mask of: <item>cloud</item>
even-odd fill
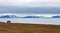
[[[37,7],[42,6],[60,6],[60,0],[0,0],[0,5],[9,6],[23,6],[21,7],[26,6],[34,6],[36,7],[39,6]]]

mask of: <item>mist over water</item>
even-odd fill
[[[51,24],[56,25],[60,25],[60,18],[52,18],[48,19],[47,17],[47,19],[43,18],[1,18],[0,21],[3,22],[11,21],[11,23],[23,23],[34,24]]]

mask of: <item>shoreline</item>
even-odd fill
[[[27,23],[10,23],[0,22],[0,24],[17,24],[28,25],[41,25],[52,26],[60,26],[60,25],[52,24],[39,24]]]

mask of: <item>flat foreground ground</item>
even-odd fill
[[[0,23],[0,33],[60,33],[60,25],[49,25],[37,24],[25,24],[13,23]]]

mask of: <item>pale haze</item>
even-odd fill
[[[40,14],[60,14],[60,0],[0,0],[0,13],[27,13]],[[23,7],[24,7],[24,8],[23,9]]]
[[[15,6],[22,7],[20,6],[25,7],[23,6],[27,7],[31,7],[29,6],[33,7],[46,6],[60,6],[60,0],[0,0],[0,6]]]

